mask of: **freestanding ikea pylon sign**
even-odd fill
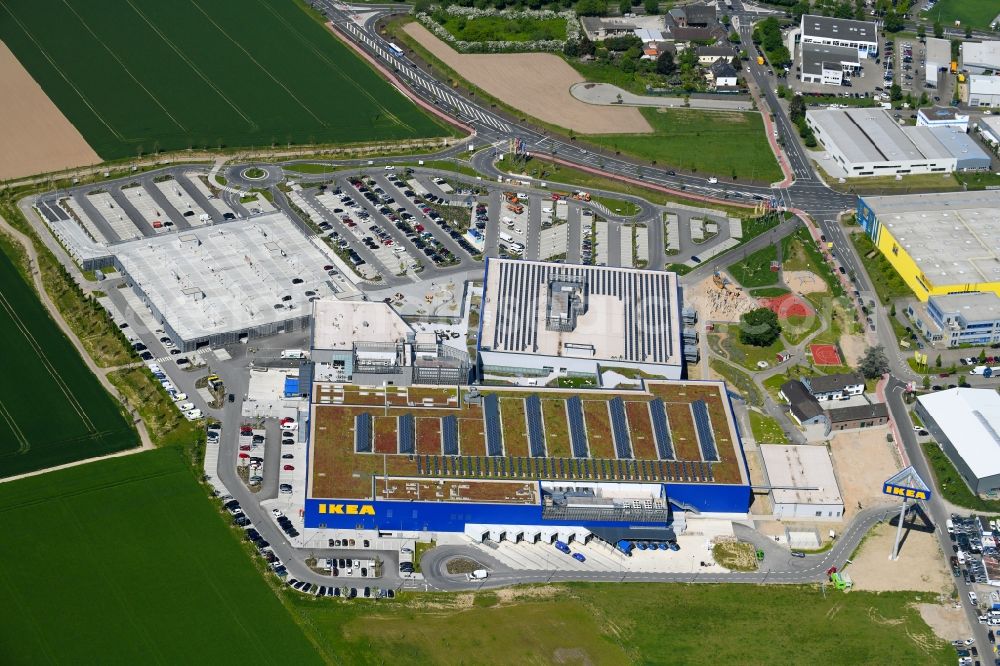
[[[897,559],[903,524],[910,500],[919,501],[929,500],[932,494],[930,489],[918,474],[912,465],[892,476],[883,483],[883,493],[889,495],[901,498],[902,502],[896,538],[891,557],[892,561]]]

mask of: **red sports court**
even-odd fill
[[[836,346],[829,344],[811,344],[810,349],[815,365],[822,366],[838,366],[843,365],[841,358]]]

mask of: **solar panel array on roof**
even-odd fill
[[[373,437],[372,418],[370,414],[365,413],[355,415],[355,451],[359,453],[371,453],[373,444]]]
[[[458,424],[456,416],[450,415],[441,418],[442,430],[443,452],[445,456],[457,456],[459,444],[458,433]]]
[[[659,457],[665,460],[670,460],[675,458],[664,403],[662,399],[656,398],[649,403],[649,407],[656,445]]]
[[[590,295],[617,298],[624,305],[623,360],[662,363],[668,363],[677,351],[673,349],[672,320],[673,294],[670,288],[670,273],[655,271],[639,271],[609,267],[585,266],[501,260],[492,260],[490,270],[499,270],[496,316],[493,325],[493,349],[499,351],[516,351],[535,352],[538,347],[539,310],[545,305],[539,300],[546,298],[547,289],[540,288],[557,276],[585,280]]]
[[[588,452],[587,437],[583,419],[582,404],[578,396],[574,396],[566,399],[566,404],[570,433],[572,451],[574,457],[584,458],[588,457]]]
[[[398,450],[400,454],[412,454],[415,450],[415,433],[414,418],[412,414],[405,414],[398,417],[397,435],[398,441]]]
[[[631,459],[633,456],[624,404],[623,400],[619,397],[614,397],[608,404],[611,417],[612,427],[612,432],[617,456],[621,459]]]
[[[706,403],[702,400],[696,400],[691,403],[691,407],[695,420],[696,428],[703,459],[711,461],[718,461],[719,457],[713,432],[711,422]]]
[[[503,449],[503,443],[499,417],[499,397],[495,394],[489,394],[484,397],[483,402],[484,415],[486,426],[486,434],[487,454],[490,456],[498,456],[502,455]]]
[[[546,453],[544,430],[542,422],[541,402],[537,395],[533,395],[525,399],[525,406],[528,430],[530,456],[534,457],[544,457]]]

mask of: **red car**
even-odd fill
[[[241,452],[241,453],[237,454],[239,455],[239,458],[244,459],[249,458],[249,454]]]
[[[289,423],[294,423],[294,418],[288,417],[284,417],[279,421],[280,425],[283,425]]]
[[[294,470],[294,466],[292,465],[287,465],[287,464],[283,466],[283,470],[286,471],[292,471]]]
[[[251,450],[251,445],[247,444],[243,444],[245,445],[240,445],[239,450],[242,451],[247,451]]]

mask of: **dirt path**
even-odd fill
[[[0,180],[4,180],[61,169],[96,164],[102,160],[24,68],[5,44],[0,42],[0,115],[3,121],[0,125]]]
[[[571,95],[570,88],[575,84],[585,82],[584,78],[559,56],[546,53],[460,54],[417,22],[406,24],[404,30],[425,48],[465,79],[505,103],[545,122],[585,134],[644,133],[653,131],[637,108],[595,106],[582,102]]]
[[[32,280],[41,301],[53,319],[71,342],[89,369],[108,392],[124,404],[116,387],[108,380],[107,375],[118,368],[101,368],[97,366],[78,340],[76,335],[64,319],[58,309],[51,300],[44,287],[39,269],[36,248],[29,238],[9,224],[6,219],[0,216],[0,233],[5,233],[24,247]],[[141,447],[103,456],[81,460],[66,464],[0,480],[0,482],[6,482],[55,470],[83,464],[106,458],[127,455],[154,448],[145,425],[134,411],[129,410],[140,437]]]

